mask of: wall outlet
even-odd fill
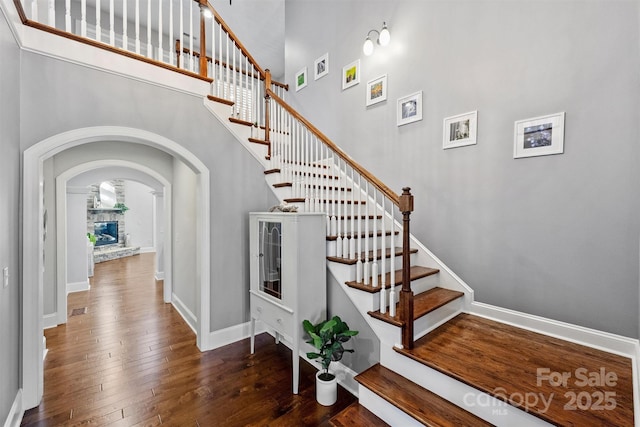
[[[4,267],[3,270],[3,281],[4,285],[3,285],[5,288],[8,287],[9,283],[9,269],[8,267]]]

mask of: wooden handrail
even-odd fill
[[[228,68],[233,71],[237,71],[237,67],[228,64],[217,59],[215,59],[215,65],[220,65],[221,64],[224,68]],[[192,54],[195,58],[200,58],[200,53],[195,51],[193,52],[187,47],[182,47],[182,53],[188,54]],[[177,57],[178,65],[180,58],[180,40],[176,38],[175,45],[175,52]],[[282,88],[288,91],[290,85],[276,81],[272,80],[271,84]],[[241,69],[240,72],[244,75],[252,77],[247,70]],[[212,57],[207,55],[205,60],[210,63],[214,61]],[[260,75],[260,80],[262,81],[266,80],[266,77]]]
[[[270,88],[266,88],[266,93],[292,115],[296,119],[302,123],[325,144],[364,178],[381,192],[397,206],[400,206],[400,196],[383,183],[367,170],[356,162],[339,147],[283,100],[274,92]]]

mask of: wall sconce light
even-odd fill
[[[390,41],[390,33],[387,27],[386,22],[383,22],[383,28],[379,31],[374,29],[369,31],[363,46],[363,51],[366,56],[370,56],[374,50],[374,44],[370,37],[371,33],[373,32],[377,33],[376,43],[381,46],[387,46]]]

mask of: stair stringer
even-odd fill
[[[513,426],[526,427],[533,427],[552,426],[545,421],[492,396],[455,379],[400,354],[389,347],[380,345],[381,350],[380,364],[404,376],[419,385],[431,391],[448,400],[454,404],[499,427],[509,427]],[[381,417],[393,408],[397,411],[397,409],[382,399],[374,400],[369,400],[367,392],[363,393],[361,385],[359,393],[359,399],[360,403],[375,414]],[[382,405],[390,406],[392,408],[383,408]],[[521,396],[512,396],[517,400]]]

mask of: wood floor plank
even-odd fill
[[[170,425],[183,426],[223,426],[266,425],[327,426],[330,418],[357,399],[340,387],[338,403],[331,407],[320,406],[315,400],[315,368],[305,361],[301,362],[300,395],[291,394],[291,351],[265,333],[256,337],[256,353],[251,355],[248,339],[214,350],[201,353],[196,347],[194,334],[171,304],[163,304],[162,283],[154,280],[154,254],[144,254],[98,264],[89,290],[68,295],[68,310],[87,307],[86,313],[68,317],[68,323],[45,331],[49,351],[45,364],[45,387],[43,400],[38,407],[26,411],[22,421],[23,426],[73,426],[77,425],[142,426]]]

